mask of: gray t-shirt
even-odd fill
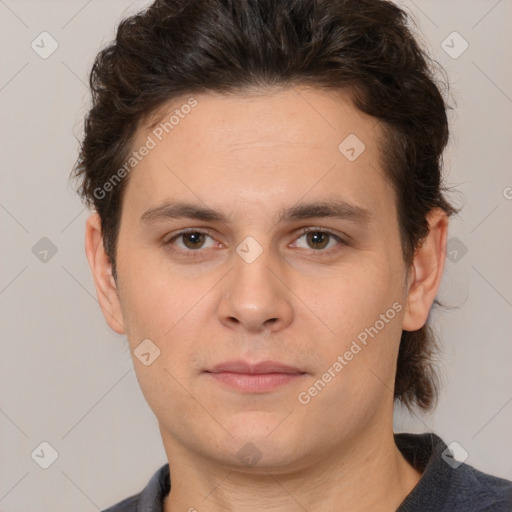
[[[451,456],[445,443],[434,433],[415,434],[394,434],[396,445],[407,460],[423,474],[417,484],[400,505],[396,512],[512,512],[512,481],[507,480],[483,473],[464,463],[458,465]],[[103,511],[104,512],[163,512],[163,500],[170,491],[171,485],[170,480],[169,465],[165,464],[153,476],[143,491]]]

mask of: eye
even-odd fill
[[[183,230],[173,236],[164,242],[165,245],[174,245],[180,250],[189,252],[207,248],[214,247],[217,242],[210,236],[208,232],[202,231],[195,229],[189,229],[187,230]],[[205,245],[208,238],[212,241],[209,245]],[[182,243],[178,243],[179,240]]]
[[[306,228],[301,233],[294,245],[306,249],[312,249],[316,251],[329,252],[336,250],[339,244],[346,245],[343,239],[332,232],[317,228]],[[307,245],[306,247],[297,245],[297,241],[304,238]]]
[[[213,238],[209,232],[193,228],[189,228],[180,231],[163,242],[165,246],[174,251],[184,253],[196,253],[199,257],[200,250],[223,246]],[[315,252],[328,253],[336,251],[340,245],[347,245],[345,241],[339,236],[330,231],[318,228],[304,228],[291,246],[303,249],[311,249]],[[305,240],[305,246],[300,244],[301,239]]]

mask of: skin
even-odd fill
[[[393,387],[401,330],[416,330],[424,325],[440,284],[445,259],[448,218],[439,208],[429,214],[430,233],[416,252],[412,265],[407,267],[402,258],[394,191],[383,171],[378,144],[381,133],[379,122],[353,108],[347,93],[334,93],[315,88],[298,87],[234,96],[207,94],[194,96],[199,104],[132,170],[124,195],[117,253],[117,282],[112,278],[110,262],[103,248],[100,219],[93,213],[86,223],[86,248],[100,304],[110,328],[128,338],[139,384],[158,421],[171,472],[172,490],[164,504],[166,512],[192,510],[207,511],[394,511],[422,476],[402,456],[393,441]],[[298,368],[306,374],[266,393],[249,393],[226,388],[203,370],[234,358],[249,361],[275,360]],[[332,218],[311,218],[278,222],[281,211],[296,204],[342,199],[370,211],[369,222]],[[374,324],[395,302],[403,307],[308,404],[299,403],[298,394],[309,389],[350,347],[358,334]],[[172,199],[214,209],[229,217],[228,223],[185,218],[165,218],[143,223],[143,213]],[[366,149],[355,161],[349,161],[337,147],[351,132],[364,142]],[[160,349],[160,356],[147,367],[132,354],[141,341],[148,338]],[[235,250],[248,235],[263,249],[259,257],[249,264]],[[262,457],[252,466],[236,455],[248,443],[253,443]],[[310,238],[299,231],[309,227],[331,232],[346,241],[346,245],[333,238]],[[211,236],[200,238],[173,237],[183,228],[208,229]],[[152,130],[141,123],[133,148],[140,148]],[[186,98],[165,106],[159,117],[186,102]]]

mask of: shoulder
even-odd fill
[[[141,492],[123,500],[116,504],[102,511],[103,512],[163,512],[163,504],[165,497],[170,491],[170,478],[169,465],[165,464],[155,472],[146,486]]]
[[[417,434],[403,434],[395,434],[395,441],[403,455],[414,468],[421,470],[422,475],[417,485],[405,499],[397,511],[399,512],[512,512],[512,482],[483,472],[466,463],[457,461],[454,454],[441,438],[433,433]]]
[[[140,493],[123,500],[120,502],[102,511],[103,512],[137,512],[137,506],[140,497]]]
[[[512,512],[512,481],[501,478],[488,474],[476,469],[470,465],[463,463],[457,468],[452,470],[453,475],[451,486],[454,492],[448,494],[448,505],[456,503],[459,507],[465,506],[464,510],[479,512]]]

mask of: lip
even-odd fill
[[[301,374],[306,373],[294,367],[270,360],[256,363],[251,363],[240,360],[229,361],[218,364],[211,370],[208,371],[211,373],[216,373],[227,372],[252,375],[257,374],[282,373],[287,374]]]
[[[235,361],[228,361],[217,365],[206,372],[219,383],[242,392],[253,393],[260,393],[272,390],[290,383],[302,377],[305,373],[297,368],[274,361],[264,361],[256,363],[251,363],[240,360]]]

